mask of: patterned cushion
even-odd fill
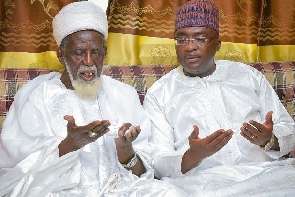
[[[137,90],[141,103],[143,102],[147,89],[157,80],[162,76],[177,67],[175,65],[167,66],[162,66],[154,65],[152,66],[110,66],[104,67],[103,71],[105,75],[111,76],[113,78],[128,84],[132,86]]]
[[[295,86],[294,82],[295,66],[295,62],[259,62],[250,64],[264,74],[277,93],[280,99],[292,117],[295,119],[295,98],[294,94]],[[133,86],[137,91],[141,102],[142,102],[147,90],[156,80],[176,67],[175,65],[166,66],[156,65],[129,66],[122,65],[120,66],[104,66],[103,73],[110,76],[115,79]],[[2,128],[2,123],[9,108],[14,98],[14,96],[17,91],[23,84],[41,74],[44,74],[50,72],[50,70],[40,69],[0,69],[0,132]]]
[[[289,113],[293,118],[295,121],[295,98],[294,94],[295,88],[295,62],[260,62],[256,63],[251,63],[250,65],[254,67],[264,74],[266,78],[273,87],[275,90],[279,98]]]

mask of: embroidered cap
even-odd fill
[[[175,30],[185,27],[207,27],[212,29],[219,33],[219,10],[216,4],[210,0],[192,0],[181,6],[179,7],[176,14],[175,26]]]
[[[79,2],[74,2],[69,4],[62,8],[59,12],[54,18],[52,22],[53,31],[53,35],[56,41],[58,46],[60,46],[62,40],[67,36],[75,32],[83,30],[94,30],[99,32],[103,35],[105,39],[107,39],[108,33],[108,28],[107,17],[103,9],[97,5],[92,2],[88,1],[83,1]]]

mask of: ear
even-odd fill
[[[221,41],[219,37],[217,43],[216,47],[216,51],[219,51],[221,47]]]
[[[60,63],[63,65],[64,65],[64,59],[63,54],[61,49],[59,48],[57,52],[58,53],[56,53]]]

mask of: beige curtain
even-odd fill
[[[220,37],[223,42],[221,49],[216,55],[216,59],[228,59],[247,63],[259,61],[295,61],[295,0],[212,0],[220,7]],[[188,0],[109,0],[108,14],[109,24],[109,37],[107,41],[108,53],[105,61],[105,65],[174,65],[178,64],[175,52],[173,37],[174,29],[174,15],[176,8]],[[62,69],[55,55],[57,47],[53,38],[51,25],[52,19],[61,8],[74,0],[3,0],[0,4],[0,68],[31,68]]]

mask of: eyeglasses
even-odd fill
[[[175,44],[178,45],[185,45],[191,41],[192,43],[201,47],[210,42],[216,38],[218,38],[218,36],[216,35],[214,36],[213,36],[210,38],[191,38],[193,39],[185,38],[175,38]]]

